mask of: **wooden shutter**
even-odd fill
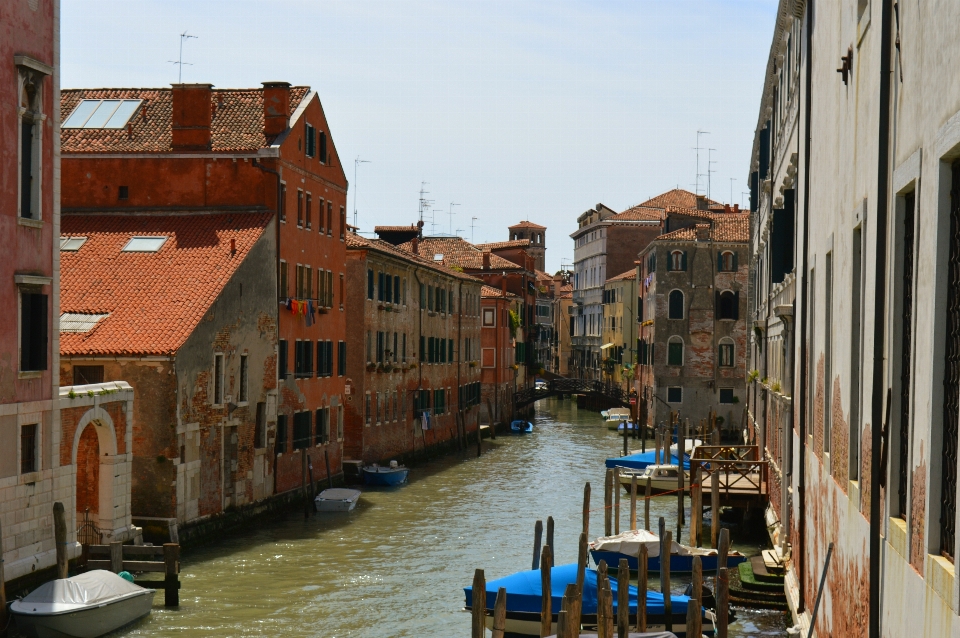
[[[739,320],[739,291],[734,293],[733,310],[733,314],[732,318],[735,320]]]
[[[687,254],[684,250],[681,254],[681,268],[682,272],[687,270]]]

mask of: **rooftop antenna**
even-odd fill
[[[709,199],[711,196],[711,178],[712,172],[717,172],[712,169],[710,165],[717,162],[711,159],[712,153],[716,151],[716,149],[710,148],[706,150],[708,150],[708,171],[707,169],[708,185],[707,198]]]
[[[736,181],[736,178],[730,178],[730,201],[732,205],[733,201],[733,197],[732,192],[733,186],[733,182]]]
[[[452,209],[453,206],[460,205],[460,204],[454,202],[450,202],[448,216],[449,214],[449,229],[451,234],[453,234],[452,221],[452,216],[454,213]]]
[[[470,224],[471,231],[471,243],[474,243],[474,230],[475,224],[474,222],[479,218],[475,217],[471,217],[471,226]]]
[[[354,226],[357,227],[357,192],[358,188],[357,177],[357,169],[360,163],[369,163],[372,161],[366,160],[361,160],[359,154],[355,159],[355,168],[354,191],[354,209],[353,213],[354,221]]]
[[[420,198],[419,203],[420,209],[419,214],[420,218],[420,222],[424,222],[424,215],[425,211],[430,210],[431,216],[431,234],[434,234],[434,229],[435,223],[433,217],[433,211],[431,210],[431,206],[434,202],[434,200],[429,200],[425,198],[425,195],[430,193],[424,189],[428,182],[423,181],[421,185]]]
[[[192,63],[186,63],[182,61],[183,42],[187,39],[197,39],[198,36],[189,35],[185,30],[180,36],[179,58],[178,61],[167,61],[178,66],[178,83],[182,83],[182,66],[187,65],[192,66]]]
[[[462,233],[464,229],[458,229],[460,228],[456,229],[456,236],[459,237],[460,235],[460,233]]]
[[[744,199],[744,195],[749,195],[751,191],[742,191],[741,194],[741,208],[745,209],[747,208],[743,201]]]
[[[697,143],[694,148],[696,151],[696,179],[695,194],[699,196],[699,179],[701,175],[699,171],[699,151],[702,150],[700,144],[700,136],[706,134],[710,134],[710,132],[701,130],[697,130]]]

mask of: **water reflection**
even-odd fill
[[[591,533],[602,532],[603,459],[617,454],[623,442],[604,426],[597,412],[578,411],[570,401],[550,400],[538,404],[534,435],[520,437],[502,435],[495,441],[484,441],[484,456],[449,457],[412,469],[410,484],[400,488],[366,489],[355,512],[311,517],[306,523],[298,512],[257,525],[216,545],[189,552],[184,557],[180,609],[169,610],[157,605],[149,618],[123,633],[128,636],[178,636],[443,637],[469,634],[469,616],[462,612],[462,587],[471,583],[474,568],[483,568],[491,580],[531,566],[534,522],[553,515],[556,527],[555,548],[558,563],[575,562],[580,525],[583,482],[593,483]],[[729,635],[783,635],[783,614],[744,611]],[[651,519],[664,515],[670,529],[676,529],[676,500],[665,498],[653,500]],[[623,499],[622,526],[626,526],[630,505]]]

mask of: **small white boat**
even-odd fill
[[[621,423],[625,421],[627,422],[631,421],[631,410],[627,408],[612,408],[601,412],[601,416],[603,416],[609,430],[617,430]]]
[[[12,603],[10,610],[15,619],[20,632],[35,638],[97,638],[133,622],[150,613],[156,591],[138,586],[107,570],[93,570],[67,579],[59,579],[46,583],[22,599]]]
[[[651,494],[655,495],[667,492],[677,492],[679,483],[678,472],[681,471],[676,464],[669,465],[650,465],[641,470],[636,470],[621,468],[619,475],[620,484],[626,492],[630,493],[632,477],[636,475],[638,495],[642,497],[645,492],[647,478],[651,478]],[[689,476],[687,472],[683,472],[683,488],[685,492],[689,492]]]
[[[315,507],[317,512],[347,512],[354,509],[361,495],[359,490],[344,488],[330,488],[321,492],[315,499]]]

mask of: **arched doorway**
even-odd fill
[[[72,460],[76,468],[75,499],[78,524],[82,524],[85,520],[109,534],[114,528],[114,520],[117,515],[114,511],[114,466],[117,461],[117,442],[112,419],[103,409],[97,407],[87,411],[78,423],[74,439]]]

